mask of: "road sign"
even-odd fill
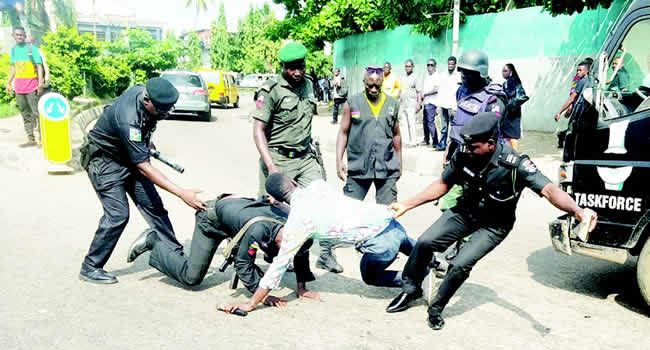
[[[72,156],[70,133],[70,106],[66,98],[57,93],[48,93],[40,98],[38,106],[40,116],[41,134],[44,154],[46,159],[55,163],[64,163],[70,160]]]

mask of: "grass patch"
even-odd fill
[[[0,119],[2,119],[12,117],[17,115],[20,113],[16,106],[12,103],[6,104],[8,103],[0,103]]]

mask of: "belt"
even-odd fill
[[[311,150],[310,147],[308,147],[301,151],[297,151],[284,148],[280,147],[271,147],[270,149],[275,152],[288,158],[292,158],[293,159],[297,158],[301,158],[308,154]]]

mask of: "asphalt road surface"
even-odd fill
[[[38,149],[21,150],[15,146],[24,139],[20,118],[0,119],[0,177],[3,190],[0,208],[0,343],[0,349],[291,349],[295,348],[332,349],[522,349],[648,349],[650,345],[650,320],[635,283],[634,264],[622,266],[583,257],[565,257],[552,250],[546,224],[560,213],[530,191],[525,192],[519,204],[517,224],[506,241],[477,265],[444,313],[448,325],[441,331],[434,332],[426,325],[426,305],[422,302],[400,314],[386,314],[385,307],[400,290],[365,286],[359,277],[359,254],[350,248],[336,250],[345,272],[339,276],[314,268],[318,280],[308,286],[322,294],[322,301],[299,301],[293,295],[294,277],[290,272],[275,295],[289,298],[289,306],[282,309],[262,307],[243,318],[215,311],[218,303],[247,300],[245,289],[230,290],[227,283],[233,268],[222,274],[216,270],[223,259],[218,252],[204,282],[196,288],[185,288],[147,265],[148,253],[129,265],[125,256],[129,245],[147,225],[133,206],[129,224],[105,269],[118,274],[118,285],[96,285],[78,281],[78,272],[102,211],[85,173],[57,176],[47,175],[47,165]],[[174,181],[186,187],[202,189],[204,198],[210,199],[222,192],[256,194],[258,160],[248,116],[253,107],[250,96],[243,96],[240,109],[215,109],[213,122],[199,122],[186,118],[161,122],[154,138],[160,151],[186,168],[182,176],[157,163]],[[552,147],[553,136],[528,133],[523,147],[552,179],[559,159]],[[180,241],[190,243],[194,213],[179,200],[160,190]],[[441,214],[437,207],[430,205],[412,211],[401,221],[415,238]],[[402,199],[415,194],[434,178],[406,172],[399,183],[399,194]],[[337,130],[325,115],[315,119],[314,132],[323,139],[333,138]],[[333,153],[325,152],[330,184],[341,188],[343,183],[335,177]],[[393,267],[401,268],[406,260],[402,255]],[[409,152],[433,152],[418,148]],[[317,251],[311,257],[314,264]]]

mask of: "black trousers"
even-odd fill
[[[195,226],[189,254],[184,254],[182,250],[178,250],[167,243],[159,240],[155,242],[150,257],[149,264],[166,275],[187,286],[194,286],[200,284],[203,280],[219,245],[227,237],[226,233],[216,230],[208,218],[206,211],[196,212]]]
[[[343,188],[344,194],[349,197],[360,200],[364,200],[372,184],[375,184],[376,194],[376,203],[388,205],[396,201],[397,199],[397,188],[396,183],[399,178],[377,179],[360,179],[349,177],[347,177],[345,186]]]
[[[481,227],[477,221],[472,219],[467,215],[459,212],[456,208],[451,208],[443,213],[441,217],[432,224],[419,238],[409,257],[402,274],[403,280],[403,291],[410,294],[421,294],[421,284],[427,272],[427,268],[432,259],[434,252],[442,252],[458,240],[471,235],[471,237],[458,254],[451,262],[447,273],[438,290],[437,294],[429,308],[430,313],[436,312],[440,313],[450,299],[469,276],[474,265],[504,240],[509,231],[504,229],[487,227]]]
[[[158,234],[160,239],[167,242],[175,249],[182,249],[181,245],[176,239],[172,225],[167,212],[157,191],[154,184],[134,169],[126,167],[106,157],[92,157],[87,170],[90,181],[94,188],[102,205],[104,211],[84,262],[92,267],[101,268],[105,265],[113,251],[129,219],[129,206],[127,198],[127,193],[136,205],[138,209],[148,223]]]

